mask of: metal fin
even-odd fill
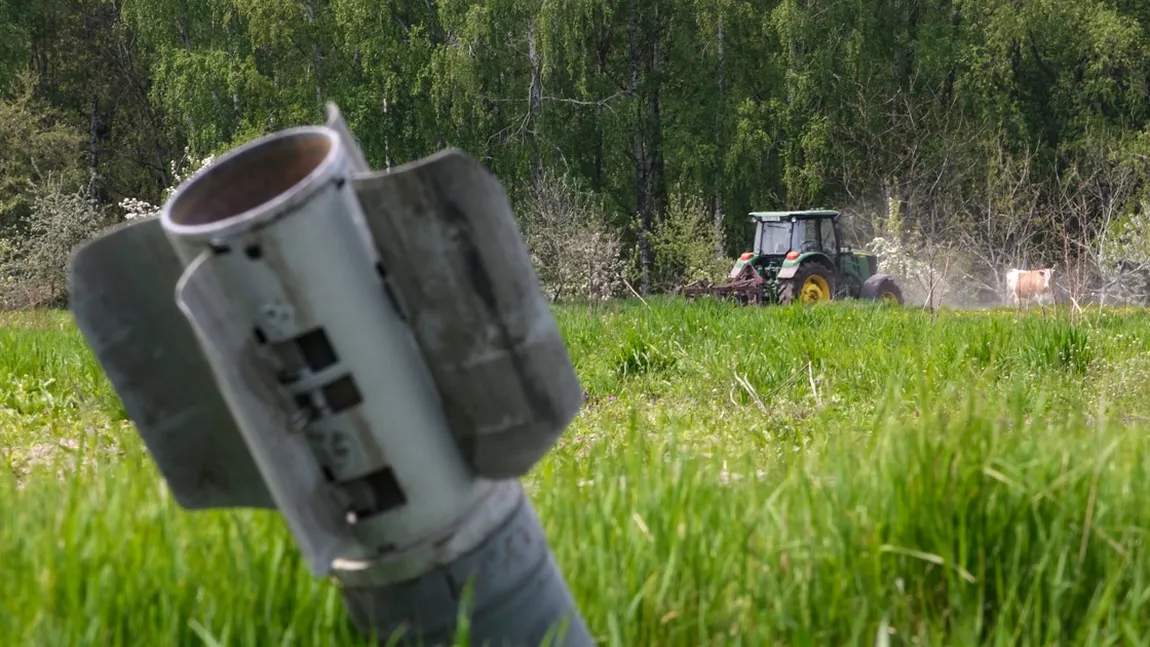
[[[517,228],[509,201],[499,181],[476,161],[458,149],[449,149],[385,172],[362,173],[352,179],[386,276],[385,281],[397,294],[436,383],[450,425],[469,464],[484,478],[521,477],[546,453],[582,405],[582,390],[549,303],[543,296],[527,247]]]
[[[186,509],[241,507],[274,508],[272,498],[224,401],[194,333],[174,301],[176,284],[184,269],[155,217],[116,229],[85,244],[73,256],[70,269],[71,310],[79,328],[98,359],[177,502]]]

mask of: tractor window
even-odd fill
[[[757,254],[786,254],[791,248],[790,240],[791,222],[778,222],[760,221],[758,225],[759,231]]]
[[[832,219],[826,218],[819,221],[822,236],[821,238],[823,250],[831,254],[837,252],[839,246]]]
[[[810,219],[799,219],[794,224],[793,237],[791,243],[791,248],[801,252],[818,251],[818,221]]]

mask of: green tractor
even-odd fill
[[[903,301],[901,290],[890,275],[877,273],[877,256],[868,252],[842,246],[837,210],[809,210],[801,211],[754,212],[749,216],[755,225],[753,250],[741,254],[730,273],[726,284],[710,285],[702,282],[683,287],[682,293],[689,301],[701,295],[732,299],[742,304],[779,303],[811,303],[846,298],[881,300],[901,305]]]

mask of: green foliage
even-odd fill
[[[42,179],[46,173],[63,174],[69,181],[78,182],[82,135],[62,121],[58,112],[47,102],[35,95],[37,76],[23,72],[12,80],[4,95],[0,95],[0,238],[21,232],[30,209],[29,191],[31,182]]]
[[[721,234],[714,225],[713,216],[702,199],[681,193],[675,193],[667,217],[657,223],[650,233],[650,245],[656,260],[656,272],[652,280],[657,291],[672,290],[681,285],[699,280],[707,280],[713,283],[722,279],[730,268],[730,263],[725,256],[717,257],[716,251],[724,248]]]
[[[677,303],[656,299],[557,309],[562,331],[589,398],[571,427],[525,481],[568,581],[599,645],[839,644],[1072,644],[1145,641],[1146,547],[1150,394],[1150,317],[1145,310],[1092,310],[1072,321],[1068,312],[944,311],[938,314],[854,303],[809,307],[741,308],[714,302]],[[0,564],[0,637],[9,645],[94,645],[116,640],[144,644],[357,644],[333,583],[311,579],[282,521],[266,511],[184,511],[173,502],[94,359],[66,315],[40,312],[0,316],[0,466]]]
[[[26,4],[12,0],[0,0],[0,79],[14,78],[24,67],[30,43],[29,23],[29,17],[33,13]]]

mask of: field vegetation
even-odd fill
[[[585,407],[554,451],[525,480],[562,568],[600,645],[1150,645],[1150,559],[1144,537],[1150,526],[1150,317],[1141,309],[930,311],[847,302],[808,307],[740,308],[708,301],[689,304],[659,298],[557,308],[558,318],[588,395]],[[65,312],[0,314],[0,544],[0,642],[6,645],[361,645],[348,623],[336,588],[308,575],[281,520],[265,511],[185,512],[173,502],[99,368]]]

